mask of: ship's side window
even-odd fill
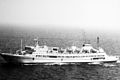
[[[36,55],[36,57],[43,57],[40,55]]]
[[[53,48],[53,51],[58,51],[58,49],[57,48]]]
[[[52,51],[49,52],[52,53]]]

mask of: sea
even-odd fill
[[[119,62],[118,64],[111,64],[97,65],[93,65],[83,64],[77,65],[73,64],[69,65],[46,65],[38,64],[20,65],[16,65],[5,63],[1,63],[0,66],[0,80],[120,80],[120,66]]]

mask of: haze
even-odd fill
[[[111,32],[119,32],[120,28],[119,29],[120,23],[120,1],[118,0],[0,0],[0,24],[14,25],[17,27],[23,27],[27,26],[32,28],[37,27],[44,27],[45,25],[45,28],[53,28],[52,26],[56,27],[57,28],[59,27],[68,29],[69,28],[73,28],[91,30],[98,30],[102,31],[102,30]]]

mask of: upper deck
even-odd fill
[[[64,48],[54,47],[49,47],[45,45],[43,46],[38,46],[38,45],[34,47],[32,46],[26,46],[24,52],[23,50],[23,55],[24,53],[27,54],[42,54],[40,53],[49,54],[57,54],[55,53],[60,54],[88,54],[97,53],[95,54],[101,53],[105,53],[103,49],[99,47],[98,49],[93,48],[91,45],[92,44],[85,44],[80,48],[79,48],[75,46],[73,46],[68,48],[62,49]]]

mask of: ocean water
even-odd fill
[[[112,64],[102,65],[70,65],[39,65],[41,64],[35,65],[15,65],[7,64],[3,63],[3,58],[2,60],[0,56],[0,80],[120,80],[120,64],[116,64],[110,65]],[[1,46],[1,50],[4,52],[9,52],[15,50],[13,49],[17,50],[18,46],[15,45],[21,45],[17,43],[18,42],[17,40],[9,41],[8,42],[4,40],[8,40],[10,39],[6,39],[2,40],[1,38],[1,41],[5,41],[5,42],[1,42],[1,45],[4,43],[6,43],[2,46]],[[65,44],[66,45],[65,46],[69,46],[66,44],[72,44],[72,40],[70,43],[66,43],[69,41],[61,41],[54,39],[56,40],[50,40],[46,41],[47,44],[57,46],[61,43]],[[109,51],[110,50],[112,51],[110,48],[112,47],[110,46],[104,48],[108,48],[107,50]],[[13,42],[14,43],[9,43],[9,42]],[[64,45],[60,45],[60,46],[64,46]],[[115,51],[111,52],[113,53]],[[13,48],[12,50],[10,49]],[[79,45],[78,43],[77,45]],[[81,43],[80,45],[82,45]],[[106,52],[108,53],[110,52]],[[11,44],[13,45],[10,45]]]
[[[114,65],[108,64],[107,66],[99,65],[84,65],[86,64],[82,65],[39,65],[41,64],[33,65],[16,65],[6,64],[1,63],[0,66],[0,80],[120,80],[120,64],[112,64]]]

